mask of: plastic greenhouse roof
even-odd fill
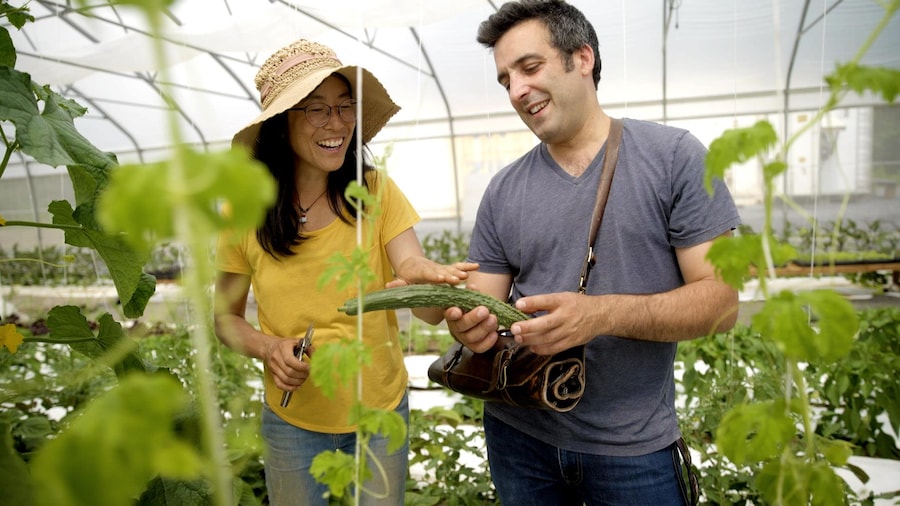
[[[77,129],[101,149],[116,153],[122,161],[149,161],[161,156],[172,142],[167,113],[175,113],[182,139],[209,150],[228,146],[232,135],[259,112],[258,96],[252,82],[259,65],[274,51],[298,38],[311,38],[333,47],[345,64],[360,64],[373,71],[403,108],[376,140],[380,142],[423,139],[524,129],[496,81],[492,54],[474,40],[478,24],[503,3],[497,0],[194,0],[178,2],[160,14],[161,36],[154,40],[146,20],[132,8],[91,1],[83,9],[68,1],[32,0],[27,4],[36,21],[19,30],[6,24],[19,56],[15,67],[88,108],[88,113],[76,121]],[[854,56],[883,14],[883,6],[873,0],[787,1],[700,0],[626,1],[571,0],[589,17],[598,31],[604,73],[598,93],[602,104],[614,114],[660,121],[665,120],[774,112],[785,109],[784,88],[791,89],[787,110],[817,107],[824,99],[823,76]],[[900,68],[900,17],[896,15],[862,61],[869,64]],[[879,103],[876,97],[858,97],[855,103]],[[16,178],[16,164],[14,159],[6,175]],[[162,64],[154,50],[157,41],[164,57]]]

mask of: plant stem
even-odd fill
[[[7,145],[7,149],[2,160],[0,163],[0,179],[3,175],[11,157],[12,153],[18,149],[19,145],[18,140],[14,141],[10,144],[7,142],[5,134],[2,135],[3,140]]]
[[[39,228],[57,229],[65,231],[66,230],[82,231],[85,229],[81,226],[35,222],[16,220],[5,221],[4,226],[23,226]]]
[[[225,443],[215,387],[211,378],[212,368],[209,324],[213,314],[211,300],[206,290],[212,277],[207,253],[208,249],[206,220],[183,195],[194,187],[185,172],[184,148],[181,147],[178,124],[174,112],[167,115],[174,148],[170,168],[170,190],[173,195],[182,195],[181,199],[175,203],[174,215],[176,238],[188,247],[189,255],[193,265],[184,271],[185,288],[187,297],[194,307],[194,329],[190,334],[192,343],[197,352],[195,356],[196,372],[201,421],[201,431],[205,456],[212,469],[211,474],[214,504],[221,506],[233,505],[233,493],[229,461],[225,448]],[[154,37],[154,52],[158,61],[157,68],[162,69],[163,83],[169,67],[165,61],[165,54],[160,37]],[[144,9],[154,33],[160,33],[160,14],[156,9],[148,8]],[[168,100],[168,93],[164,91],[161,96]]]

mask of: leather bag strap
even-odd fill
[[[611,118],[610,129],[607,140],[599,186],[591,221],[591,227],[588,242],[588,251],[583,263],[579,283],[578,293],[585,294],[589,274],[596,261],[594,246],[602,220],[617,162],[619,148],[622,136],[623,122],[621,118]]]

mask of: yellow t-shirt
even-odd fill
[[[220,271],[250,275],[253,294],[257,303],[260,328],[265,333],[295,340],[303,336],[310,322],[314,323],[313,346],[337,341],[352,342],[357,339],[357,317],[347,315],[337,310],[347,299],[358,296],[356,283],[340,291],[333,280],[319,289],[318,280],[329,264],[329,259],[338,251],[348,260],[357,246],[356,227],[336,219],[323,229],[303,234],[308,238],[294,248],[296,255],[277,259],[266,253],[258,243],[255,232],[250,232],[236,242],[220,238],[216,263]],[[363,314],[363,343],[372,355],[371,364],[362,368],[361,397],[364,406],[392,411],[404,396],[408,383],[408,374],[405,368],[395,311],[373,311]],[[330,433],[351,433],[357,429],[350,421],[350,409],[355,401],[356,377],[347,385],[339,385],[336,398],[328,398],[309,380],[295,391],[287,408],[279,407],[283,392],[276,387],[270,371],[266,368],[264,379],[266,402],[272,410],[289,423],[308,430]],[[419,216],[394,182],[384,173],[367,172],[370,194],[381,191],[381,212],[375,218],[375,236],[368,251],[368,263],[376,277],[364,290],[368,292],[381,289],[394,275],[384,247],[388,242],[419,221]]]

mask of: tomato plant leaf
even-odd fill
[[[783,400],[755,403],[735,406],[725,414],[716,432],[716,444],[731,461],[738,465],[767,460],[779,454],[792,438],[795,432],[793,420],[787,414]]]
[[[771,338],[775,343],[777,347],[788,359],[798,361],[807,361],[811,357],[817,356],[817,352],[815,332],[809,325],[810,317],[806,307],[796,294],[790,291],[782,291],[766,300],[759,312],[752,317],[752,325],[764,336]]]
[[[774,459],[766,463],[756,477],[755,483],[767,504],[781,504],[785,505],[802,504],[809,504],[809,483],[807,475],[807,469],[804,463],[798,461],[794,455],[787,455],[780,459]]]
[[[859,331],[859,320],[856,311],[851,303],[842,295],[832,290],[816,290],[798,293],[798,301],[808,306],[817,319],[818,332],[815,337],[814,343],[817,355],[805,359],[832,362],[848,355]]]

